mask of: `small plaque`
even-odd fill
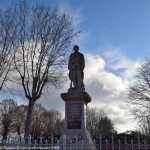
[[[81,129],[81,104],[79,103],[68,103],[67,106],[67,128],[70,129]]]

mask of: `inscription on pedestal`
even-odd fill
[[[67,129],[81,129],[81,104],[79,103],[68,103],[67,106]]]

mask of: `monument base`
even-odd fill
[[[82,131],[84,130],[74,130],[70,131],[68,129],[66,133],[62,135],[63,141],[65,144],[65,148],[66,146],[65,150],[84,150],[82,149],[87,150],[96,150],[96,148],[89,132],[86,130]]]
[[[93,141],[90,134],[86,129],[86,108],[88,103],[91,102],[91,97],[89,96],[87,92],[72,92],[72,91],[70,92],[61,94],[62,99],[65,101],[65,121],[64,128],[62,136],[66,138],[66,145],[68,148],[69,146],[68,150],[78,150],[82,149],[87,150],[95,150],[95,145],[94,147]],[[68,140],[69,143],[67,143]],[[73,144],[68,144],[71,143]],[[74,140],[74,144],[73,142]]]

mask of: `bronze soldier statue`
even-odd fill
[[[70,72],[69,73],[69,77],[71,81],[70,89],[71,87],[72,89],[72,81],[75,89],[76,88],[84,89],[84,82],[83,84],[84,75],[83,71],[85,67],[84,55],[83,54],[79,52],[79,46],[76,45],[73,47],[74,53],[71,54],[69,60],[68,68]]]

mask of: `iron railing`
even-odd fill
[[[135,136],[131,136],[127,135],[119,136],[115,135],[109,136],[101,136],[100,134],[100,136],[93,138],[93,143],[89,143],[86,139],[82,139],[81,137],[77,137],[71,138],[64,136],[59,138],[51,136],[47,137],[46,136],[34,137],[30,137],[25,139],[22,139],[14,137],[9,138],[6,140],[0,140],[0,149],[10,150],[22,150],[29,149],[38,150],[36,149],[43,150],[92,150],[90,149],[99,150],[150,150],[150,139],[149,137],[139,136],[140,135]]]

